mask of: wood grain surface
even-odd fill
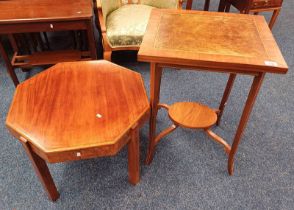
[[[205,105],[193,102],[178,102],[169,106],[168,113],[171,120],[175,122],[176,125],[179,125],[187,128],[198,129],[202,128],[202,129],[211,127],[211,126],[215,124],[217,120],[217,115],[214,110]]]
[[[153,10],[150,19],[141,47],[138,54],[138,59],[141,61],[154,62],[164,64],[169,64],[212,69],[217,69],[221,72],[226,72],[231,69],[239,73],[244,73],[258,70],[259,71],[277,73],[286,73],[288,68],[286,63],[272,34],[263,16],[258,16],[197,11],[157,10]]]
[[[0,1],[0,24],[11,23],[27,22],[34,21],[32,22],[40,21],[49,19],[49,20],[53,21],[65,19],[66,20],[75,20],[88,19],[92,17],[93,13],[93,0],[28,0],[25,1],[21,0],[6,0],[4,1]]]
[[[90,61],[86,62],[78,62],[60,63],[18,85],[14,97],[11,107],[9,111],[6,123],[8,127],[17,138],[21,136],[28,140],[33,147],[34,152],[44,158],[44,153],[71,155],[71,151],[80,152],[82,157],[84,152],[90,157],[99,156],[99,147],[104,147],[103,155],[108,155],[116,153],[120,148],[128,142],[130,137],[129,133],[132,126],[139,123],[142,119],[149,111],[149,104],[144,87],[143,81],[140,74],[116,65],[106,61]],[[56,158],[55,156],[48,160],[49,155],[46,159],[50,162],[59,162],[61,159]],[[91,148],[89,153],[80,149],[87,149]],[[75,159],[71,156],[66,159]]]

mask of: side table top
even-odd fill
[[[288,69],[287,65],[271,32],[263,16],[258,16],[238,14],[195,11],[163,10],[154,9],[151,14],[148,26],[138,54],[139,61],[154,62],[165,64],[170,64],[194,67],[218,69],[220,71],[227,71],[231,69],[242,72],[259,72],[286,73]]]
[[[93,13],[93,4],[92,0],[37,0],[7,0],[3,1],[0,1],[0,24],[11,23],[34,22],[38,22],[50,20],[50,21],[63,20],[73,20],[88,19],[92,17]]]
[[[140,74],[106,61],[85,61],[77,62],[60,63],[42,72],[18,85],[7,117],[6,124],[10,131],[18,138],[23,137],[36,147],[46,153],[67,151],[78,149],[98,147],[108,145],[115,145],[133,126],[137,125],[139,120],[149,112],[149,102],[145,90],[142,78]]]

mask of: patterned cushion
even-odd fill
[[[138,46],[141,44],[148,22],[151,11],[154,7],[146,5],[140,4],[127,4],[110,13],[107,17],[106,22],[107,34],[111,47],[128,46]]]
[[[176,0],[140,0],[141,4],[144,4],[152,6],[158,8],[171,8],[169,9],[173,8],[176,9],[178,6],[178,2],[180,1]]]
[[[121,6],[121,0],[101,0],[102,11],[103,15],[103,19],[105,20],[108,15],[108,14],[117,9]]]

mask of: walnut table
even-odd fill
[[[133,185],[139,182],[139,127],[149,118],[149,103],[140,74],[116,65],[106,61],[82,61],[78,62],[60,63],[18,85],[7,117],[6,124],[11,133],[21,142],[34,167],[35,171],[48,194],[49,198],[54,201],[59,195],[45,162],[53,163],[116,155],[124,146],[128,145],[129,180]]]
[[[141,46],[138,55],[139,60],[151,63],[150,99],[151,107],[150,132],[150,142],[146,161],[148,164],[152,161],[156,145],[161,138],[173,130],[178,125],[185,127],[205,129],[208,135],[218,142],[223,144],[226,150],[229,154],[228,163],[228,168],[229,174],[233,175],[233,168],[234,158],[244,130],[249,119],[250,114],[266,73],[270,73],[285,74],[288,69],[287,65],[263,16],[252,16],[240,14],[188,11],[158,10],[153,10],[151,14],[148,26]],[[183,103],[175,104],[171,106],[159,103],[160,87],[162,72],[164,67],[184,68],[189,69],[226,73],[230,73],[227,85],[219,107],[215,112],[218,119],[216,120],[214,115],[211,111],[212,109],[197,103],[191,104]],[[219,123],[225,106],[237,74],[251,75],[254,79],[231,147],[222,139],[207,129],[215,123]],[[159,108],[167,108],[171,119],[175,124],[163,132],[156,136],[156,117]],[[188,115],[190,109],[193,115]],[[202,116],[206,114],[209,120]]]
[[[93,8],[93,0],[61,0],[57,1],[45,0],[31,0],[27,1],[15,0],[8,0],[6,1],[0,1],[0,54],[4,59],[8,72],[13,81],[15,86],[19,84],[18,79],[14,71],[15,68],[29,68],[35,66],[54,64],[67,61],[90,60],[94,60],[97,58],[95,41],[93,29],[92,19],[94,15]],[[35,52],[31,54],[21,54],[17,44],[14,38],[13,34],[24,33],[45,32],[64,31],[68,31],[71,30],[85,30],[87,35],[88,45],[89,50],[71,50],[49,51]],[[9,58],[1,43],[1,36],[8,35],[14,52],[11,61]]]

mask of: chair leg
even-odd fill
[[[191,10],[192,8],[193,0],[188,0],[186,4],[186,10]]]
[[[210,4],[210,0],[205,0],[204,11],[208,11],[209,9]]]
[[[278,10],[274,10],[274,11],[269,24],[269,28],[272,30],[274,24],[280,12],[280,9],[276,9]]]
[[[105,61],[106,60],[111,61],[112,53],[112,51],[104,51],[103,56]]]
[[[218,12],[224,12],[225,10],[226,4],[226,0],[220,0],[220,2],[218,8]]]
[[[226,1],[225,8],[225,12],[230,12],[230,10],[231,4],[227,2]]]

